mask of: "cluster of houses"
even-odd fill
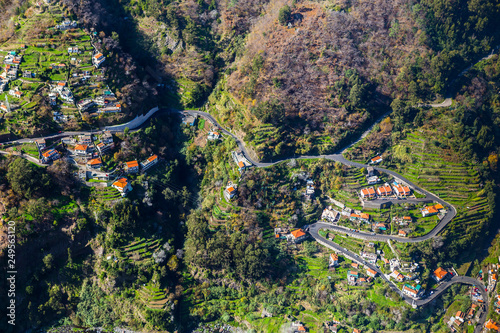
[[[245,170],[251,167],[252,165],[244,155],[241,151],[232,151],[231,154],[232,157],[234,162],[235,162],[238,167],[238,169],[240,172],[241,173]]]
[[[97,107],[97,113],[112,113],[121,112],[121,105],[118,101],[114,93],[109,90],[104,90],[103,95],[93,99],[86,99],[82,100],[77,103],[77,107],[80,112],[88,111]]]
[[[347,275],[347,281],[349,285],[354,286],[361,285],[365,283],[369,283],[373,281],[373,280],[378,274],[376,271],[368,267],[366,269],[366,278],[361,276],[358,270],[359,270],[359,264],[355,262],[354,261],[351,265],[351,267],[355,270],[348,270]]]
[[[50,102],[55,101],[57,94],[64,101],[68,103],[74,103],[74,97],[71,91],[67,85],[65,81],[59,81],[54,85],[52,86],[51,91],[52,94],[48,95],[51,100],[52,101]]]
[[[482,308],[477,304],[473,303],[469,309],[465,312],[458,310],[454,316],[451,316],[447,323],[448,326],[452,332],[459,332],[463,331],[463,326],[466,321],[468,325],[473,325],[473,321],[480,316]],[[490,319],[485,325],[485,330],[492,332],[498,332],[498,328],[497,324]]]
[[[138,173],[141,169],[143,173],[158,163],[159,159],[158,155],[154,154],[146,159],[140,163],[136,160],[126,162],[124,167],[126,174],[131,174]]]
[[[92,135],[82,135],[78,136],[78,142],[77,142],[71,138],[63,138],[61,141],[66,144],[74,145],[70,151],[76,156],[85,158],[87,161],[86,166],[92,169],[100,170],[103,165],[102,161],[99,155],[100,154],[101,156],[109,152],[114,146],[112,134],[108,131],[107,131],[102,134],[99,144],[94,144]]]
[[[70,21],[69,19],[65,19],[62,23],[55,26],[56,29],[62,30],[66,30],[73,29],[78,27],[78,23],[75,21]]]
[[[339,221],[341,217],[348,218],[353,222],[360,222],[369,223],[371,219],[370,215],[359,210],[354,210],[340,203],[342,210],[340,211],[335,209],[331,206],[329,206],[323,210],[321,217],[322,220],[334,223]]]
[[[387,183],[377,188],[372,187],[364,188],[360,190],[360,195],[363,200],[369,199],[368,200],[379,198],[396,197],[403,198],[407,197],[411,195],[411,191],[410,187],[405,185],[394,182],[392,186]]]
[[[446,213],[446,210],[444,206],[438,203],[438,204],[433,205],[424,207],[421,211],[423,217],[426,217],[439,214],[440,213]]]
[[[4,74],[3,72],[1,76],[7,79],[15,80],[18,77],[19,67],[22,61],[22,55],[17,55],[16,51],[11,51],[4,59],[5,69]]]

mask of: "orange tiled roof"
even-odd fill
[[[75,146],[75,150],[79,150],[86,151],[88,147],[87,145],[81,145],[79,144]]]
[[[330,253],[330,258],[333,260],[338,260],[338,255],[334,253],[332,253],[331,255]]]
[[[407,233],[403,230],[399,230],[399,234],[402,235],[406,235]]]
[[[433,213],[437,213],[438,211],[433,207],[435,206],[430,206],[426,208],[428,209],[427,210],[429,214]]]
[[[362,213],[361,212],[360,217],[364,219],[369,219],[370,217],[370,215],[366,213]]]
[[[243,162],[241,161],[239,161],[238,164],[239,167],[242,168],[245,166]]]
[[[447,271],[440,267],[434,271],[434,275],[440,279],[444,278],[448,273]]]
[[[130,162],[126,162],[127,168],[129,168],[138,167],[139,165],[137,161],[128,161]]]
[[[102,53],[99,53],[95,55],[94,58],[97,59],[98,59],[103,56]]]
[[[149,162],[151,162],[157,159],[159,157],[156,155],[157,154],[153,155],[146,160]]]
[[[121,188],[122,190],[126,187],[128,182],[126,178],[121,178],[119,179],[112,184],[114,186]]]
[[[232,187],[228,187],[227,189],[228,193],[233,193],[231,192],[235,191],[234,187],[230,186]]]
[[[380,157],[382,156],[377,156],[373,158],[372,157],[371,161],[374,162],[382,158]]]
[[[443,205],[442,205],[438,203],[439,204],[434,205],[434,207],[437,211],[438,210],[444,209]]]
[[[91,159],[91,160],[86,163],[92,165],[102,164],[102,162],[100,158],[94,158],[96,159]]]
[[[373,275],[375,275],[378,273],[376,271],[370,268],[367,268],[367,272],[368,272]]]
[[[298,229],[291,232],[291,234],[292,234],[294,238],[298,238],[303,236],[306,234],[300,229]]]
[[[493,330],[497,330],[498,332],[499,328],[500,327],[498,327],[496,322],[494,322],[491,319],[485,324],[485,328]]]
[[[404,216],[403,219],[406,220],[411,220],[413,219],[409,216]]]

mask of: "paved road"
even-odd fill
[[[405,299],[409,303],[419,306],[424,305],[433,300],[454,283],[477,285],[488,307],[487,294],[481,282],[470,277],[456,276],[441,284],[434,290],[434,294],[425,299],[415,300],[401,292],[382,272],[377,266],[368,263],[353,253],[341,247],[337,244],[321,237],[318,232],[320,228],[324,228],[343,233],[362,239],[378,241],[386,241],[390,240],[409,243],[421,242],[437,236],[456,215],[456,211],[454,207],[432,193],[417,186],[407,179],[393,171],[378,167],[374,167],[377,171],[389,174],[410,186],[416,191],[425,194],[425,198],[412,201],[432,201],[440,203],[447,209],[447,213],[434,229],[424,236],[413,238],[405,238],[396,236],[376,235],[364,232],[358,232],[345,228],[321,222],[317,222],[309,227],[309,232],[313,238],[321,244],[330,248],[342,255],[349,258],[378,272],[382,279],[388,283],[391,288]],[[159,111],[195,115],[204,117],[221,129],[222,133],[231,137],[235,140],[238,147],[249,161],[257,167],[268,167],[290,159],[286,158],[270,163],[256,161],[251,158],[243,142],[235,135],[223,128],[209,113],[195,110],[186,110],[182,111],[153,108],[145,115],[137,117],[128,123],[104,128],[111,131],[122,132],[127,126],[131,131],[139,128],[151,117]],[[335,154],[315,156],[307,156],[293,157],[300,159],[313,159],[322,158],[338,162],[355,167],[367,167],[368,165],[360,163],[349,161],[343,157],[342,152],[364,138],[371,130],[375,124],[385,118],[386,114],[380,118],[354,142],[340,150]],[[43,137],[47,139],[57,139],[70,136],[101,133],[103,129],[91,132],[85,131],[57,133]],[[428,105],[432,107],[446,107],[451,105],[451,98],[447,98],[441,103]],[[476,328],[476,332],[479,332],[486,319],[486,311],[477,324],[481,325]],[[27,142],[36,139],[29,138],[4,142],[4,143]],[[458,75],[462,76],[470,67]],[[492,56],[490,55],[480,60],[481,61]],[[498,46],[492,53],[498,49]]]
[[[360,264],[365,266],[365,268],[370,268],[376,271],[382,279],[388,283],[392,290],[399,294],[407,303],[416,305],[417,306],[422,306],[427,304],[435,299],[450,286],[457,283],[472,285],[477,287],[485,300],[487,300],[487,292],[483,284],[479,281],[471,277],[461,276],[454,276],[450,279],[440,284],[434,291],[432,295],[422,299],[415,299],[405,294],[381,271],[379,267],[366,261],[358,255],[353,253],[330,240],[326,239],[319,235],[319,228],[309,228],[309,234],[317,241],[321,244],[333,250],[338,254],[348,258]]]

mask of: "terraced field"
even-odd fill
[[[116,189],[112,187],[107,187],[105,188],[95,188],[95,191],[93,192],[94,200],[101,202],[103,202],[115,200],[121,198],[121,196],[120,192]]]
[[[162,289],[155,285],[148,284],[148,285],[142,287],[136,291],[136,297],[142,301],[148,308],[156,310],[162,310],[166,307],[168,302],[166,290]]]
[[[159,247],[161,243],[161,239],[149,239],[141,238],[125,246],[120,249],[119,259],[124,260],[128,262],[143,263],[149,263],[153,261],[152,255]]]
[[[454,221],[455,226],[469,230],[479,227],[484,218],[487,207],[487,199],[482,192],[478,172],[473,165],[468,163],[450,150],[439,147],[426,138],[433,137],[426,133],[411,133],[393,149],[397,152],[403,151],[408,161],[404,166],[402,174],[409,179],[424,188],[434,193],[456,207],[458,214]]]

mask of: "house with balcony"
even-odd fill
[[[146,159],[145,161],[141,162],[141,168],[143,172],[147,170],[153,166],[157,164],[159,159],[157,155],[155,154]]]
[[[138,161],[135,160],[133,161],[126,162],[125,167],[125,171],[129,174],[135,173],[139,172],[139,165]]]
[[[50,149],[42,153],[42,163],[48,163],[48,162],[56,160],[60,158],[60,156],[59,152],[54,149]]]
[[[130,184],[126,178],[122,177],[112,183],[112,187],[116,189],[120,192],[122,196],[124,196],[129,192],[133,189],[132,188]]]

